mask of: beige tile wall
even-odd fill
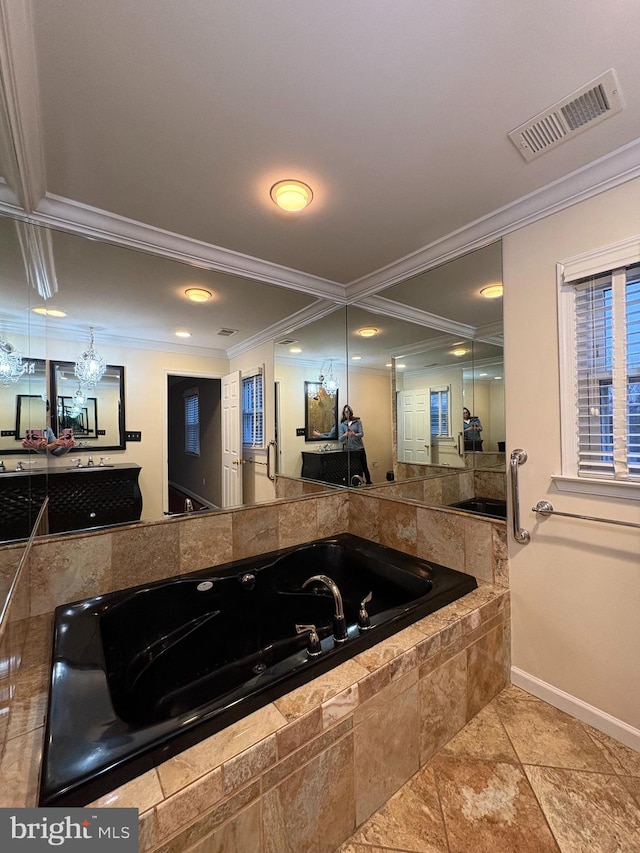
[[[460,600],[273,703],[104,798],[96,805],[133,805],[141,809],[141,850],[205,853],[231,844],[260,853],[285,849],[333,850],[507,682],[509,667],[509,606],[505,524],[356,493],[340,492],[202,516],[179,518],[89,534],[43,539],[34,545],[0,650],[0,788],[4,806],[35,805],[47,693],[52,611],[57,604],[129,585],[186,572],[346,530],[459,569],[472,562],[476,552],[478,577],[493,581]]]

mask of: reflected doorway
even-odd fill
[[[221,379],[207,377],[167,375],[167,475],[168,491],[165,502],[169,513],[183,512],[190,507],[195,510],[206,508],[214,509],[222,506],[222,470]]]

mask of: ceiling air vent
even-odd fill
[[[239,330],[233,329],[223,328],[223,329],[218,330],[217,335],[222,336],[230,336],[236,333]]]
[[[509,137],[528,162],[584,130],[623,110],[623,102],[614,72],[611,68],[600,76],[509,133]]]
[[[284,338],[286,339],[284,339],[276,342],[277,345],[288,346],[295,343],[299,343],[297,339]]]

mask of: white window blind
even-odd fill
[[[449,436],[449,402],[450,390],[448,385],[446,387],[430,390],[430,419],[431,435],[435,437],[444,437]]]
[[[242,379],[243,410],[242,414],[243,420],[243,445],[253,447],[264,447],[264,406],[263,373],[261,369],[259,372]]]
[[[632,480],[640,477],[640,264],[635,264],[574,282],[575,366],[577,421],[577,476],[602,477],[617,480]]]
[[[200,432],[199,409],[199,394],[197,389],[191,389],[183,393],[184,403],[184,429],[185,443],[184,445],[185,453],[192,455],[200,455]]]

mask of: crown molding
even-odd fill
[[[640,138],[533,192],[478,219],[419,250],[346,285],[348,302],[358,301],[385,288],[402,282],[473,250],[481,248],[516,230],[636,178],[640,176]]]
[[[319,300],[314,303],[248,338],[227,350],[227,354],[229,358],[237,357],[259,345],[273,341],[282,336],[291,334],[296,330],[324,317],[343,305],[323,300]]]
[[[410,322],[410,323],[435,329],[458,336],[473,338],[476,332],[475,327],[417,309],[381,296],[371,295],[358,301],[358,307],[363,307],[374,313]]]
[[[231,275],[240,276],[324,298],[346,301],[344,286],[338,283],[172,232],[168,231],[75,201],[47,193],[41,201],[30,218],[32,222],[94,239],[105,240],[123,246],[148,252],[177,261]]]
[[[0,0],[0,76],[4,84],[0,88],[0,97],[3,101],[0,116],[6,123],[5,133],[12,145],[15,160],[14,165],[13,185],[20,205],[27,211],[33,210],[44,195],[46,186],[44,158],[40,120],[39,94],[31,11],[29,0]]]

